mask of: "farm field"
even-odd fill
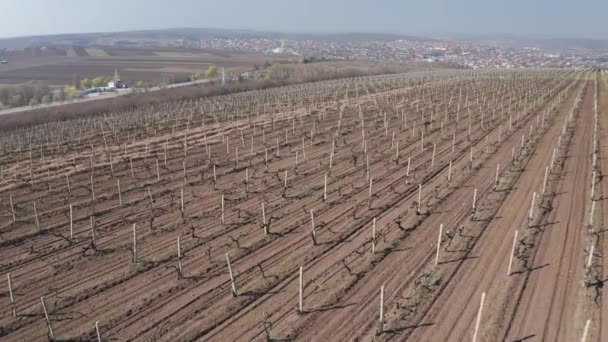
[[[0,341],[269,341],[273,340],[318,341],[541,341],[602,341],[608,339],[608,299],[602,295],[608,267],[604,257],[608,185],[602,174],[608,167],[608,74],[591,70],[527,69],[523,70],[440,70],[326,81],[141,107],[136,109],[0,133],[0,272],[4,278],[0,298]]]
[[[131,82],[141,81],[162,82],[171,77],[187,77],[196,73],[204,74],[210,64],[214,64],[221,67],[225,67],[227,71],[244,71],[253,69],[254,65],[262,66],[266,61],[282,62],[290,59],[284,56],[269,56],[238,53],[212,52],[201,50],[177,49],[135,49],[108,47],[92,47],[88,48],[76,47],[70,47],[63,50],[59,48],[50,49],[38,54],[28,54],[22,51],[6,55],[9,63],[0,67],[0,84],[18,84],[30,81],[41,81],[53,85],[62,85],[71,83],[74,72],[85,78],[92,78],[100,76],[112,76],[117,68],[122,78]]]

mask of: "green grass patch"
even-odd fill
[[[98,57],[108,57],[109,55],[104,49],[98,48],[85,48],[86,52],[91,56]]]

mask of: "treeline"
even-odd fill
[[[105,77],[98,77],[90,79],[86,78],[81,80],[79,78],[76,82],[77,86],[74,84],[61,87],[51,87],[45,83],[39,82],[30,82],[18,85],[0,85],[0,109],[27,106],[35,106],[41,104],[46,104],[58,101],[62,101],[78,97],[80,94],[79,90],[95,87],[105,87],[109,79]]]
[[[9,85],[5,86],[0,86],[0,109],[10,107],[18,107],[28,105],[35,105],[43,103],[48,103],[58,99],[54,99],[49,86],[42,83],[29,83],[13,86]]]
[[[438,63],[418,62],[398,63],[400,62],[379,62],[357,61],[342,61],[338,62],[328,62],[293,64],[274,64],[265,69],[266,78],[273,80],[290,83],[309,82],[350,77],[357,77],[373,75],[401,73],[416,70],[421,70],[450,67],[455,69],[456,66]]]

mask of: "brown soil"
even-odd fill
[[[249,340],[466,340],[471,338],[481,292],[488,293],[478,340],[533,338],[571,340],[577,338],[594,305],[594,288],[585,286],[584,261],[589,240],[584,224],[590,195],[593,82],[576,80],[572,71],[458,71],[386,76],[325,82],[145,107],[127,114],[49,124],[1,136],[0,269],[11,274],[18,317],[13,319],[8,295],[0,295],[0,341],[46,340],[47,329],[39,298],[44,296],[56,339],[88,340],[96,338],[95,324],[98,320],[102,340],[222,341]],[[564,134],[549,187],[529,228],[527,216],[532,191],[541,192],[544,171],[578,91],[583,91],[581,108]],[[524,243],[511,276],[505,274],[515,228],[520,230]],[[298,270],[304,268],[304,313],[298,313]],[[238,296],[232,297],[225,255],[229,253]],[[438,266],[434,265],[439,224],[445,224]],[[385,285],[383,326],[378,324],[380,286]],[[137,262],[132,262],[133,223],[137,230]],[[180,236],[183,273],[179,275],[176,241]],[[74,233],[70,238],[69,205],[73,205]],[[268,234],[264,234],[260,204],[264,203]],[[310,209],[314,212],[316,239],[311,238]],[[96,243],[92,246],[90,216],[94,216]],[[225,221],[221,223],[220,200],[225,195]],[[422,187],[420,213],[416,213],[419,183]],[[500,167],[500,185],[494,186],[497,163]],[[477,210],[471,210],[474,188],[477,192]],[[372,219],[376,218],[376,241],[372,240]],[[605,98],[606,84],[601,84],[600,99]],[[122,206],[116,191],[120,179]],[[333,145],[334,153],[331,171],[328,166]],[[327,174],[327,199],[322,198]],[[181,211],[182,188],[185,211]],[[33,208],[36,202],[38,226]]]

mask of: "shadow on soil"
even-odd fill
[[[305,312],[306,313],[319,312],[332,311],[330,310],[343,309],[352,306],[357,305],[357,303],[349,303],[351,304],[337,305],[329,305],[321,306],[316,308],[304,310]]]
[[[517,271],[512,272],[511,274],[521,274],[529,272],[530,273],[537,270],[544,268],[550,265],[549,263],[539,266],[536,266],[531,268],[527,268],[523,270]]]
[[[386,334],[395,335],[408,331],[412,331],[419,328],[432,326],[436,323],[420,323],[422,324],[407,326],[394,328],[392,329],[384,329],[381,334]]]

